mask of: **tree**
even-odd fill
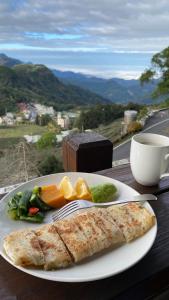
[[[60,125],[57,125],[55,121],[54,123],[53,119],[52,121],[48,123],[47,128],[48,126],[48,131],[51,132],[55,133],[56,134],[60,134],[61,130],[61,129]]]
[[[156,98],[160,96],[164,96],[169,94],[169,46],[162,51],[156,54],[152,57],[151,64],[151,68],[144,71],[141,76],[140,79],[141,84],[143,84],[147,82],[149,82],[158,77],[159,79],[157,86],[152,95],[155,99]]]
[[[55,133],[49,132],[45,132],[41,137],[37,143],[37,147],[38,149],[42,149],[54,146],[56,145],[56,137]]]
[[[48,123],[52,120],[50,116],[51,115],[46,114],[44,115],[37,115],[35,122],[37,125],[44,126],[48,125]]]
[[[132,133],[140,131],[142,129],[142,125],[138,122],[136,121],[131,122],[128,126],[127,131],[128,133]]]
[[[62,163],[54,156],[56,155],[48,155],[44,160],[39,163],[38,168],[39,171],[41,175],[46,175],[55,173],[59,172],[63,172],[63,168]]]

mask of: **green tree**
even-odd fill
[[[142,84],[152,81],[154,78],[159,77],[159,81],[152,95],[155,99],[156,98],[160,96],[166,96],[166,94],[168,98],[169,90],[169,46],[162,51],[156,54],[152,57],[151,64],[151,68],[148,69],[143,72],[140,78],[141,85]]]
[[[41,175],[46,175],[55,173],[59,172],[63,172],[63,168],[62,163],[54,156],[56,155],[48,155],[44,160],[39,163],[38,168],[39,171]]]
[[[132,133],[140,131],[142,129],[142,125],[137,121],[134,121],[129,124],[127,129],[128,133]]]
[[[50,123],[52,119],[51,119],[50,115],[46,114],[44,115],[37,115],[35,122],[37,125],[44,126],[48,125],[49,121]]]
[[[59,125],[58,126],[56,122],[52,121],[48,123],[47,128],[48,126],[48,131],[51,132],[56,133],[54,134],[59,134],[61,131],[61,127]]]
[[[88,109],[90,110],[82,111],[80,114],[75,123],[75,127],[78,127],[80,130],[85,129],[91,129],[96,128],[100,125],[103,124],[107,124],[113,121],[118,118],[123,116],[124,108],[123,106],[115,104],[98,104]]]
[[[42,134],[41,138],[39,140],[36,144],[38,149],[42,149],[54,146],[56,145],[56,137],[55,133],[51,132],[44,132],[46,133]]]
[[[147,106],[143,106],[140,110],[138,115],[137,118],[139,120],[144,117],[148,114],[148,110]]]

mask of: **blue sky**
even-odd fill
[[[168,32],[169,24],[169,9],[168,0],[141,0],[85,0],[81,1],[77,0],[4,0],[0,0],[0,52],[27,62],[39,63],[46,64],[48,67],[63,70],[70,70],[107,78],[113,77],[132,78],[137,78],[145,68],[149,67],[152,55],[166,47],[169,46],[169,36]]]

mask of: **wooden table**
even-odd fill
[[[164,295],[167,297],[161,299],[169,299],[169,295],[168,291],[169,287],[169,178],[161,180],[160,185],[155,187],[147,188],[140,185],[135,182],[131,174],[130,165],[124,165],[99,172],[96,173],[119,180],[131,186],[141,193],[153,193],[158,195],[158,202],[150,202],[156,214],[158,223],[158,232],[156,240],[152,248],[146,256],[137,264],[128,270],[118,275],[102,280],[85,283],[68,283],[52,282],[36,278],[18,270],[5,261],[4,259],[0,257],[0,300],[12,300],[16,299],[31,300],[37,299],[42,300],[56,299],[60,300],[64,299],[83,300],[85,299],[90,300],[107,300],[112,299],[123,300],[128,300],[159,299],[158,295]]]

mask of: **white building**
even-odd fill
[[[6,125],[13,126],[15,123],[14,114],[10,112],[7,112],[5,116],[3,117],[2,118],[3,121],[2,122]]]
[[[16,116],[16,122],[18,123],[22,123],[23,119],[22,116]]]
[[[13,113],[9,112],[7,112],[6,115],[6,117],[10,119],[14,119],[14,117]]]
[[[60,127],[61,125],[61,128],[66,129],[68,129],[70,125],[70,119],[68,115],[62,115],[62,114],[60,111],[57,115],[57,123]]]
[[[34,104],[34,108],[35,107],[38,114],[39,115],[43,115],[47,114],[51,116],[51,117],[55,115],[55,112],[52,106],[48,106],[50,107],[44,105],[38,104]]]
[[[12,119],[6,116],[4,116],[3,119],[3,123],[6,125],[13,126],[15,123],[15,121],[12,117]]]

